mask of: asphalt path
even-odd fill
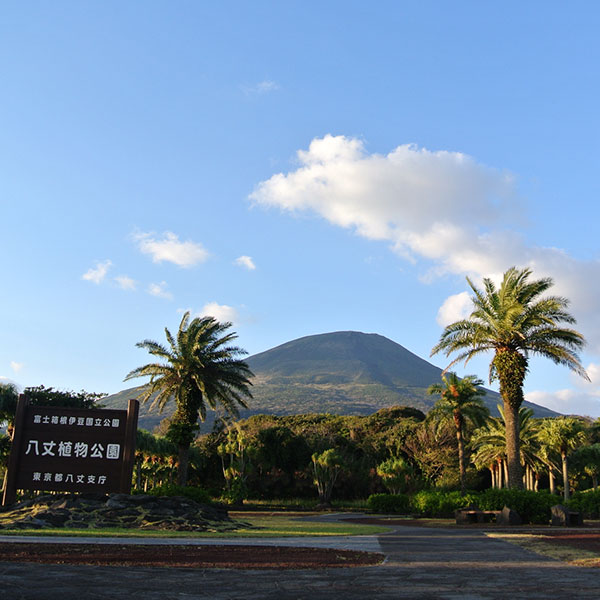
[[[0,598],[19,600],[166,600],[212,599],[217,600],[299,599],[322,600],[360,600],[398,598],[446,600],[600,598],[600,569],[576,567],[543,557],[498,539],[489,538],[481,531],[400,526],[378,536],[345,536],[338,538],[291,538],[252,540],[209,540],[216,544],[226,543],[321,546],[382,551],[387,559],[381,566],[316,570],[247,570],[148,568],[42,565],[30,563],[0,563]],[[152,543],[208,543],[208,539],[166,540],[162,538]],[[73,542],[81,539],[61,538]],[[130,538],[137,544],[140,538]]]

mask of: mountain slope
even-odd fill
[[[313,412],[328,412],[336,414],[370,414],[384,407],[406,405],[428,411],[438,398],[427,394],[428,386],[440,381],[442,371],[398,344],[380,335],[348,331],[308,336],[288,342],[269,350],[249,357],[247,361],[255,375],[250,408],[240,412],[244,417],[259,413],[290,414]],[[126,400],[138,394],[141,388],[132,388],[103,399],[103,404],[108,407],[125,406]],[[162,416],[148,414],[148,406],[143,406],[140,415],[140,427],[151,428],[174,409],[170,406]],[[489,391],[485,401],[493,415],[497,413],[496,406],[501,400],[497,393]],[[557,414],[540,406],[524,403],[534,409],[536,416],[551,416]],[[202,429],[206,431],[212,424],[207,422]]]

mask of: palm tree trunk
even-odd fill
[[[555,479],[554,472],[552,466],[549,466],[549,484],[550,492],[551,494],[555,494]]]
[[[505,401],[504,406],[506,433],[506,447],[508,478],[508,487],[515,489],[523,489],[522,470],[520,460],[520,438],[518,409],[513,406],[510,402]]]
[[[566,452],[561,452],[562,464],[562,468],[563,484],[564,488],[563,493],[564,501],[568,502],[570,495],[568,475],[568,462]]]
[[[493,361],[500,385],[500,394],[503,400],[505,424],[506,458],[508,465],[508,488],[523,489],[521,462],[520,464],[520,432],[519,409],[523,401],[523,383],[527,369],[527,359],[515,350],[507,347],[498,349]]]
[[[502,459],[498,459],[497,462],[497,483],[498,489],[502,489],[503,485],[503,470]]]
[[[503,465],[504,481],[504,488],[508,488],[509,486],[508,469],[508,465],[506,460],[503,460],[502,465]]]
[[[178,457],[179,461],[178,466],[177,481],[177,485],[182,486],[186,486],[187,482],[188,471],[189,461],[189,452],[190,448],[189,444],[180,444],[178,447]]]
[[[491,484],[492,488],[496,488],[496,481],[495,464],[489,465],[489,469],[491,478]]]
[[[461,495],[465,496],[466,486],[466,482],[465,484],[466,476],[465,462],[464,449],[464,442],[461,427],[457,427],[456,433],[457,439],[458,450],[459,466],[460,479]]]

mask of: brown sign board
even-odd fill
[[[14,503],[17,489],[50,491],[107,493],[116,492],[129,493],[131,485],[139,404],[136,400],[130,400],[128,410],[84,409],[32,406],[25,397],[21,396],[18,403],[6,485],[2,505]]]

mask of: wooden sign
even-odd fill
[[[14,434],[9,461],[6,485],[2,505],[15,503],[17,489],[72,492],[129,493],[131,486],[139,405],[136,400],[130,400],[128,410],[97,410],[31,406],[25,396],[21,395],[17,407]]]

